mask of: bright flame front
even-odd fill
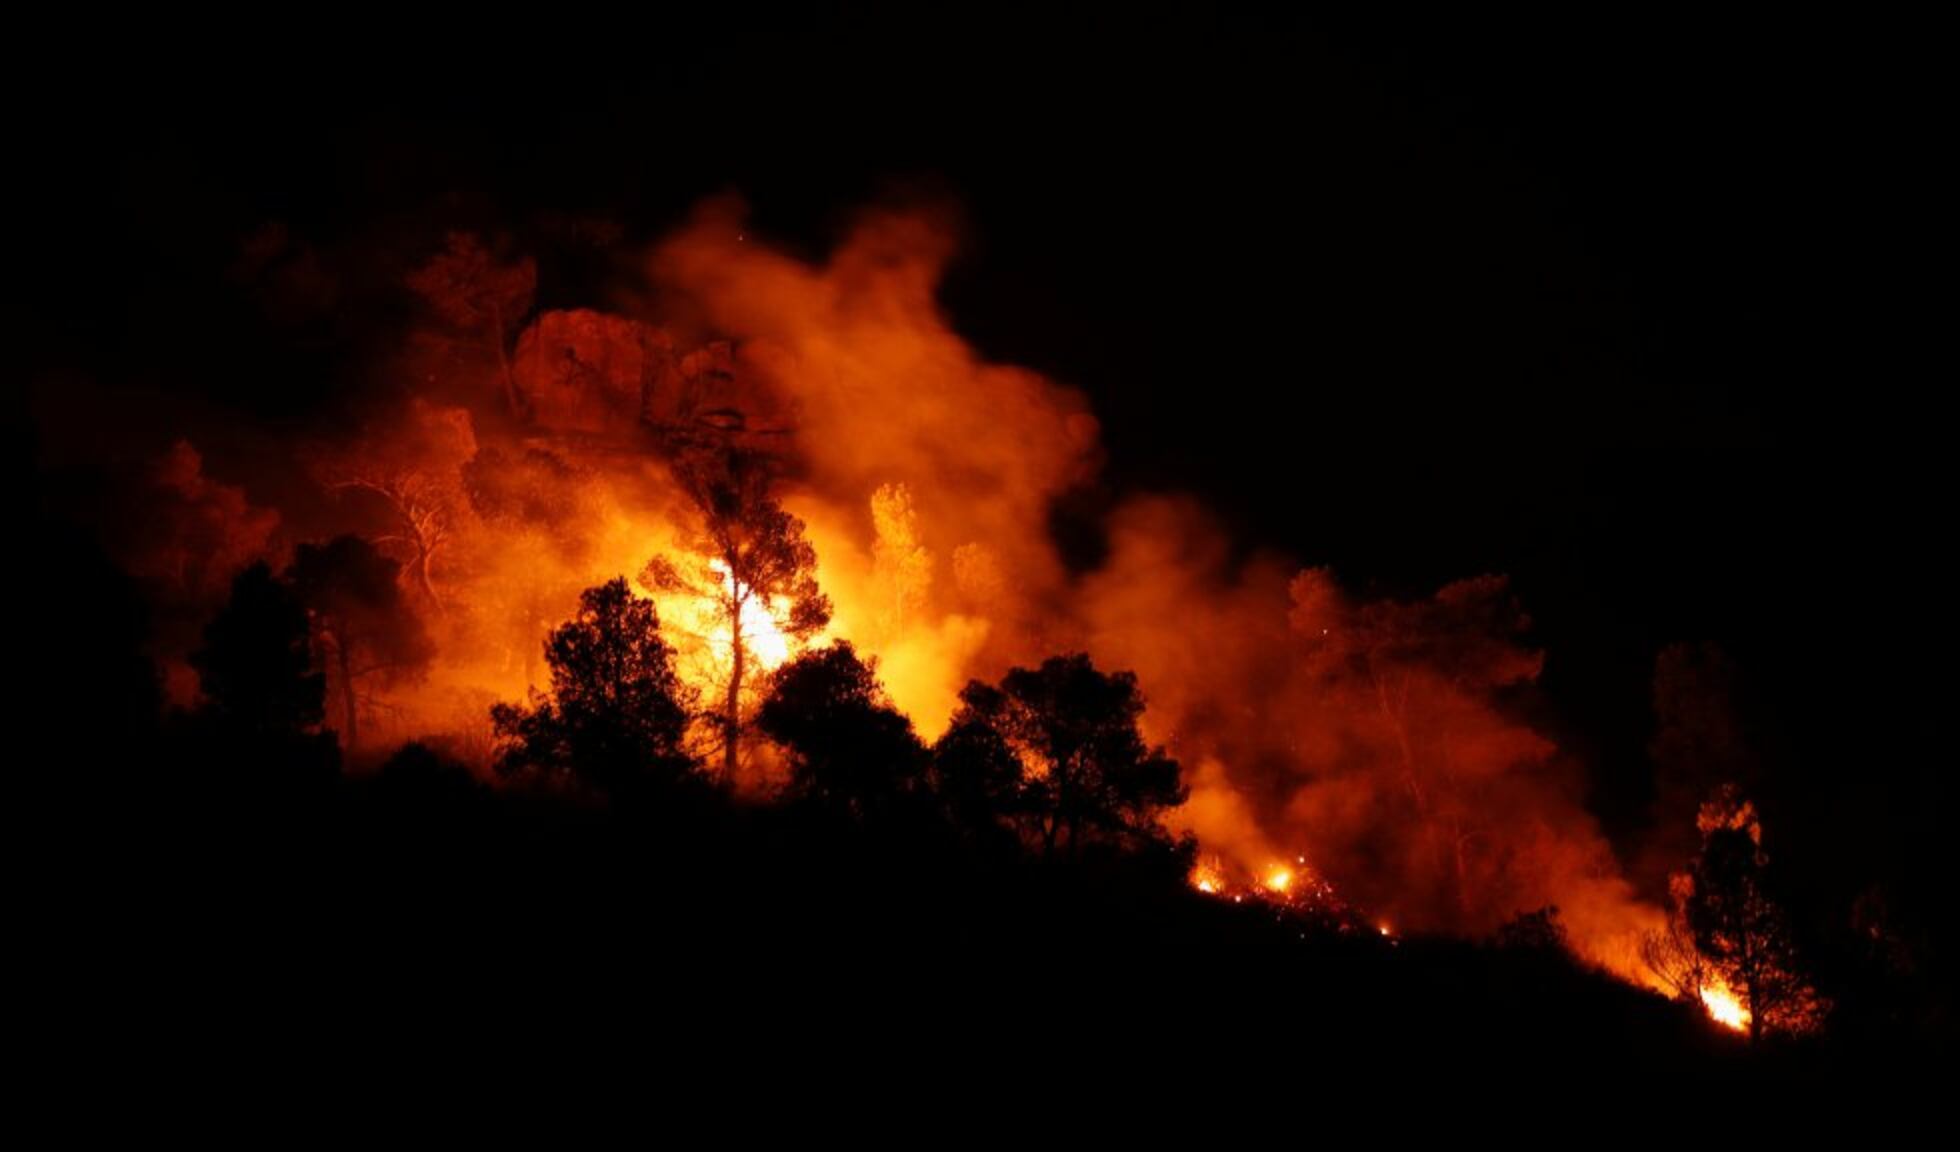
[[[721,579],[724,593],[732,600],[740,600],[739,627],[746,655],[767,671],[785,663],[790,654],[790,646],[779,619],[780,605],[768,602],[766,598],[740,585],[726,565],[721,560],[712,560],[709,566]],[[725,665],[732,660],[732,647],[726,634],[712,634],[711,646],[716,662]]]
[[[1225,882],[1220,870],[1215,864],[1202,860],[1194,869],[1191,878],[1191,883],[1197,891],[1210,895],[1218,895],[1221,891]]]
[[[1720,1025],[1735,1031],[1747,1031],[1751,1021],[1751,1015],[1738,998],[1725,987],[1713,986],[1701,988],[1700,999],[1709,1017]]]

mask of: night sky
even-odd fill
[[[616,221],[631,244],[653,240],[704,193],[741,191],[763,235],[816,257],[863,203],[934,195],[959,204],[968,241],[943,297],[957,327],[991,358],[1033,366],[1092,395],[1110,453],[1104,483],[1057,508],[1055,530],[1079,563],[1097,558],[1099,513],[1118,491],[1196,491],[1256,547],[1332,566],[1359,589],[1404,596],[1487,570],[1511,574],[1549,655],[1544,684],[1561,739],[1594,766],[1594,807],[1612,828],[1640,817],[1653,653],[1671,640],[1716,640],[1734,654],[1800,862],[1916,852],[1933,800],[1941,660],[1952,609],[1937,549],[1950,521],[1940,481],[1949,432],[1931,417],[1944,360],[1924,359],[1938,265],[1924,232],[1941,136],[1927,132],[1932,83],[1911,35],[1777,24],[1458,22],[1350,27],[1189,15],[989,19],[984,6],[926,20],[872,9],[666,21],[641,36],[598,20],[422,35],[342,26],[245,50],[91,56],[61,85],[16,93],[16,287],[29,379],[85,378],[181,394],[275,423],[321,420],[346,379],[403,322],[379,292],[300,332],[248,324],[225,269],[243,236],[274,218],[309,238],[351,285],[387,274],[376,254],[450,226],[507,231],[544,255],[541,307],[606,297],[608,266],[548,255],[581,220]]]

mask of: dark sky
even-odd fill
[[[236,326],[222,271],[242,234],[278,218],[328,252],[381,247],[449,225],[537,230],[540,220],[602,215],[650,239],[703,193],[739,188],[765,234],[815,256],[865,200],[924,189],[960,198],[970,241],[945,295],[955,321],[988,355],[1032,365],[1091,392],[1106,426],[1111,491],[1169,487],[1203,493],[1253,546],[1277,547],[1388,594],[1494,569],[1513,574],[1550,653],[1546,686],[1575,743],[1595,762],[1608,815],[1636,804],[1652,654],[1671,639],[1717,639],[1737,656],[1794,807],[1856,802],[1873,822],[1927,802],[1939,681],[1913,672],[1949,633],[1944,570],[1931,559],[1952,518],[1938,493],[1948,432],[1926,413],[1946,372],[1921,358],[1932,321],[1931,170],[1951,131],[1930,132],[1933,79],[1914,30],[1588,19],[1346,26],[1215,16],[999,16],[981,5],[924,18],[856,6],[812,16],[655,17],[650,31],[555,16],[421,33],[348,22],[232,51],[237,29],[168,28],[183,49],[155,52],[136,28],[122,50],[76,44],[60,84],[9,80],[24,152],[15,225],[29,371],[145,383],[287,420],[307,420],[388,322],[357,313],[297,337]],[[545,263],[545,303],[586,298],[597,271]],[[1092,523],[1099,493],[1070,513]]]

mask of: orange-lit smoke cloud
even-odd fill
[[[235,572],[273,554],[281,517],[276,510],[254,505],[242,487],[211,478],[200,453],[188,441],[176,440],[133,479],[129,502],[136,511],[113,542],[120,561],[149,597],[157,639],[157,658],[166,698],[182,706],[196,698],[195,675],[183,658],[203,619],[223,601]]]
[[[1048,532],[1054,499],[1096,472],[1097,424],[1081,394],[1023,369],[985,362],[953,328],[934,295],[956,239],[935,213],[872,213],[819,265],[778,252],[746,235],[738,204],[709,203],[643,260],[643,289],[615,309],[537,315],[515,345],[512,373],[533,406],[528,424],[508,416],[497,363],[422,351],[403,354],[419,398],[385,408],[355,440],[308,447],[323,505],[304,529],[385,536],[405,566],[418,560],[385,493],[345,485],[350,473],[412,485],[440,508],[443,536],[421,605],[442,651],[433,668],[373,728],[397,739],[434,735],[481,760],[489,705],[543,681],[538,645],[587,585],[638,572],[655,553],[676,549],[690,515],[656,450],[660,422],[707,420],[785,458],[784,501],[806,520],[836,612],[829,631],[875,655],[892,696],[929,740],[942,730],[964,681],[1080,646],[1105,667],[1135,669],[1150,701],[1146,724],[1183,761],[1194,796],[1177,819],[1205,848],[1254,876],[1303,855],[1352,900],[1407,929],[1484,933],[1516,913],[1556,903],[1576,942],[1597,959],[1630,971],[1633,935],[1659,920],[1634,898],[1577,793],[1577,768],[1515,711],[1539,671],[1502,580],[1468,580],[1417,603],[1359,602],[1327,575],[1269,555],[1238,562],[1213,518],[1190,500],[1132,500],[1112,517],[1108,561],[1096,572],[1069,573]]]
[[[1151,695],[1150,724],[1185,763],[1200,765],[1187,818],[1203,843],[1218,846],[1253,875],[1299,851],[1350,898],[1405,929],[1483,935],[1519,912],[1556,904],[1574,943],[1591,958],[1638,980],[1638,937],[1661,923],[1659,911],[1637,899],[1580,798],[1581,772],[1517,715],[1517,706],[1537,677],[1541,660],[1520,637],[1524,624],[1502,579],[1488,577],[1450,585],[1425,602],[1363,602],[1349,596],[1326,570],[1297,571],[1272,557],[1231,565],[1227,543],[1202,508],[1185,501],[1143,500],[1121,509],[1113,521],[1110,563],[1085,581],[1077,601],[1100,659],[1136,669]]]
[[[822,267],[813,267],[745,239],[737,206],[720,201],[704,208],[689,227],[657,248],[650,265],[659,308],[738,344],[737,376],[758,380],[791,427],[803,482],[791,505],[807,520],[823,561],[823,583],[838,607],[833,630],[878,654],[889,690],[928,738],[942,729],[968,672],[1035,655],[1065,578],[1047,533],[1049,505],[1065,488],[1090,476],[1097,455],[1097,425],[1083,397],[1032,372],[982,361],[947,321],[934,295],[955,238],[932,213],[868,217]],[[891,620],[897,573],[881,570],[871,500],[881,487],[903,485],[914,508],[916,545],[926,553],[917,611]]]

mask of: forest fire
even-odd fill
[[[921,1068],[981,1112],[1015,1098],[1102,1108],[1075,1068],[1155,1095],[1271,1102],[1312,1129],[1323,1072],[1393,1081],[1397,1100],[1488,1078],[1534,1099],[1579,1076],[1685,1112],[1737,1093],[1655,1089],[1714,1081],[1919,1079],[1953,1047],[1942,682],[1944,480],[1952,439],[1914,376],[1913,338],[1941,332],[1922,285],[1925,141],[1922,69],[1843,32],[1648,21],[1159,19],[1138,8],[1086,15],[801,10],[777,19],[695,4],[630,37],[581,19],[449,22],[432,42],[395,17],[277,39],[201,36],[204,60],[80,32],[35,40],[92,98],[63,98],[22,71],[10,431],[16,830],[31,872],[15,918],[60,1053],[173,1045],[187,1005],[200,1032],[318,1041],[321,1015],[383,1054],[421,1033],[573,1053],[643,1034],[759,1100],[816,1067],[833,1102]],[[841,1036],[870,1060],[822,1059]],[[119,1061],[152,1088],[158,1061]]]
[[[1203,854],[1188,882],[1205,895],[1319,914],[1355,931],[1394,935],[1355,906],[1411,932],[1485,937],[1517,915],[1555,906],[1566,943],[1583,959],[1643,985],[1636,944],[1666,917],[1636,893],[1568,779],[1574,765],[1510,703],[1535,685],[1543,658],[1524,642],[1528,623],[1503,577],[1479,576],[1408,601],[1359,598],[1324,568],[1299,569],[1266,554],[1239,561],[1218,523],[1192,500],[1151,496],[1119,501],[1107,516],[1107,555],[1091,566],[1065,561],[1050,530],[1052,507],[1097,475],[1098,427],[1081,395],[1030,372],[981,360],[942,316],[934,290],[951,242],[930,214],[871,215],[824,265],[813,266],[746,240],[734,207],[713,203],[645,260],[645,277],[664,309],[532,311],[536,267],[457,236],[406,279],[430,315],[399,352],[408,398],[371,402],[361,432],[293,447],[294,474],[163,445],[137,496],[153,514],[112,543],[158,605],[157,655],[182,707],[197,703],[188,657],[239,567],[262,560],[302,588],[326,666],[330,723],[354,767],[370,767],[411,739],[439,748],[488,776],[498,742],[490,709],[548,686],[537,655],[590,589],[622,576],[652,597],[680,678],[697,698],[690,746],[716,749],[719,781],[751,801],[777,795],[776,756],[754,722],[778,670],[836,640],[873,659],[879,690],[928,747],[991,699],[972,685],[1070,651],[1134,677],[1136,724],[1190,790],[1171,827],[1194,835]],[[1028,790],[1061,789],[1053,762],[1015,747]],[[1707,1005],[1729,1027],[1747,1016],[1732,996]],[[1274,844],[1313,842],[1315,864]],[[1038,833],[1049,846],[1073,836],[1052,824]]]

